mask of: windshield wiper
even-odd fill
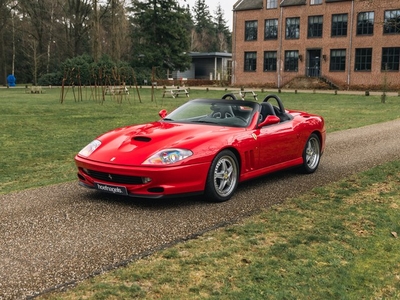
[[[218,122],[210,121],[202,120],[198,120],[193,122],[198,123],[214,124],[220,124]]]

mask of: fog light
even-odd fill
[[[145,184],[149,183],[150,181],[151,183],[151,178],[147,177],[142,177],[142,182]]]

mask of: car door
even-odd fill
[[[298,134],[294,131],[292,119],[288,121],[282,122],[277,124],[267,125],[259,129],[255,132],[256,133],[259,146],[259,168],[264,168],[289,161],[298,158],[299,138]]]

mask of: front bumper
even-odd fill
[[[210,164],[211,163],[204,163],[188,165],[170,166],[144,166],[136,167],[108,164],[96,162],[76,156],[75,161],[78,168],[78,178],[81,185],[90,188],[116,194],[125,194],[132,197],[151,198],[159,198],[203,193]],[[123,193],[115,192],[119,188],[125,191]]]

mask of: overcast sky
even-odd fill
[[[207,0],[205,1],[209,8],[210,13],[214,16],[215,15],[214,13],[218,5],[219,2],[224,12],[224,17],[230,29],[232,30],[232,20],[233,14],[232,9],[237,0]],[[185,3],[189,4],[191,10],[194,6],[195,0],[179,0],[179,2],[184,4]]]

